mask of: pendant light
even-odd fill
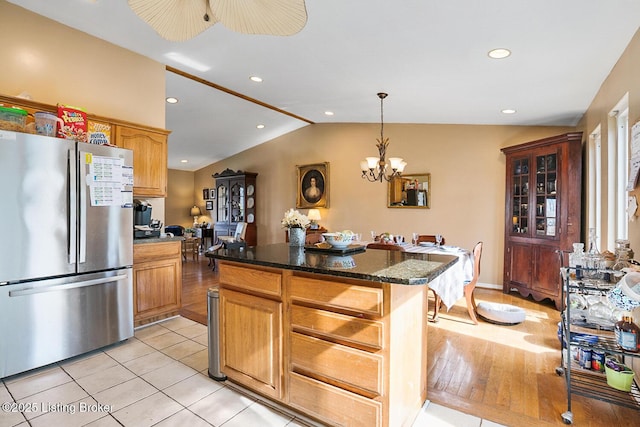
[[[391,181],[395,176],[400,176],[407,164],[402,158],[394,157],[389,158],[387,163],[386,158],[386,150],[389,143],[389,139],[384,137],[383,101],[389,95],[386,93],[378,93],[377,95],[380,99],[381,122],[380,133],[380,139],[377,139],[376,147],[378,148],[379,157],[366,157],[366,159],[360,162],[362,173],[362,178],[366,178],[368,181],[373,182]],[[389,174],[387,176],[387,169],[391,169]]]

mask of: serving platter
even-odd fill
[[[323,244],[317,245],[308,245],[304,246],[305,251],[320,252],[330,254],[340,254],[338,255],[348,254],[365,251],[366,249],[364,245],[355,244],[349,245],[344,248],[338,248],[330,246],[328,247]]]

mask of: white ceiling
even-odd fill
[[[378,91],[389,92],[385,105],[385,123],[438,123],[516,125],[576,125],[640,25],[640,0],[306,0],[308,23],[297,35],[285,37],[247,35],[231,32],[219,23],[188,42],[176,43],[162,39],[130,10],[126,0],[7,0],[29,10],[313,122],[380,122]],[[303,126],[308,123],[167,71],[167,96],[179,97],[180,103],[167,106],[166,128],[171,130],[169,149],[169,169],[195,170]],[[164,56],[173,51],[209,67],[209,71],[198,71]],[[508,47],[514,54],[503,60],[488,59],[487,52],[495,47]],[[516,115],[501,114],[503,108],[517,109]],[[254,74],[265,80],[258,84],[248,80]],[[260,131],[256,127],[260,122],[266,126]],[[333,116],[323,114],[328,110],[335,112]]]

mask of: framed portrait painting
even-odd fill
[[[326,208],[329,204],[329,162],[314,164],[297,166],[297,199],[296,208]]]
[[[213,210],[213,201],[209,200],[205,202],[206,206],[206,210]]]

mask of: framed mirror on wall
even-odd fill
[[[430,173],[422,174],[409,174],[394,177],[388,184],[388,199],[387,208],[422,208],[426,209],[430,208],[431,196]]]

